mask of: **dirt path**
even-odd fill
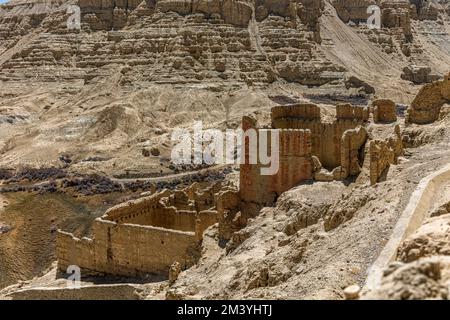
[[[199,174],[204,174],[210,172],[217,171],[231,166],[229,165],[224,164],[226,165],[218,165],[208,168],[195,171],[184,172],[175,174],[167,175],[159,177],[139,178],[111,178],[112,181],[122,183],[139,181],[152,182],[156,182],[172,180]]]

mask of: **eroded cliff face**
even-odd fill
[[[14,1],[2,7],[0,14],[0,45],[3,49],[1,72],[3,81],[26,80],[32,78],[36,81],[81,81],[84,85],[97,76],[112,76],[108,67],[114,64],[122,67],[120,85],[135,84],[144,82],[185,83],[197,83],[206,81],[210,84],[217,83],[230,87],[238,87],[243,83],[254,86],[264,86],[280,79],[310,85],[321,85],[337,79],[342,79],[343,68],[329,62],[317,48],[320,38],[318,19],[324,4],[321,0],[279,1],[194,0],[104,1],[80,0],[68,2],[52,1]],[[81,30],[70,30],[65,26],[69,15],[66,10],[70,4],[77,4],[81,10]]]

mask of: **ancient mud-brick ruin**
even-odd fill
[[[280,167],[277,174],[264,176],[260,174],[261,164],[248,164],[249,153],[248,141],[244,141],[245,145],[243,153],[247,162],[241,166],[240,179],[240,198],[245,203],[252,203],[260,205],[272,205],[282,193],[307,180],[325,181],[342,180],[359,175],[365,166],[371,184],[377,183],[391,164],[396,163],[396,159],[403,152],[399,128],[394,124],[392,135],[388,137],[380,136],[376,125],[370,122],[370,109],[376,122],[385,123],[396,122],[395,104],[388,100],[375,100],[371,107],[357,107],[346,104],[336,106],[336,117],[330,121],[322,118],[320,107],[313,104],[301,104],[273,107],[271,115],[272,122],[270,130],[279,130],[279,151]],[[259,127],[255,120],[244,116],[243,123],[244,132],[249,129],[267,130]],[[270,153],[270,145],[267,152]]]
[[[218,184],[204,190],[200,189],[197,183],[181,191],[170,191],[166,190],[146,197],[124,203],[107,210],[103,216],[95,220],[93,226],[93,238],[76,238],[71,234],[58,230],[57,245],[58,266],[61,271],[65,271],[69,265],[77,265],[83,270],[83,274],[106,274],[137,277],[153,274],[166,276],[171,265],[176,262],[180,264],[183,270],[193,265],[198,257],[198,245],[201,241],[204,230],[218,221],[218,216],[214,196],[220,189],[222,185]]]
[[[419,92],[409,107],[407,112],[406,123],[409,124],[427,124],[435,122],[439,119],[441,107],[446,103],[450,102],[450,74],[447,74],[443,80],[433,82],[424,86]]]

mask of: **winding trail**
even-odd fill
[[[423,223],[430,213],[440,202],[450,198],[450,163],[443,167],[443,168],[422,179],[411,196],[407,206],[400,217],[394,229],[390,238],[380,254],[369,270],[368,276],[365,285],[365,290],[373,290],[378,288],[381,283],[383,272],[390,262],[394,261],[396,257],[398,249],[403,240],[414,233]]]

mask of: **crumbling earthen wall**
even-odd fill
[[[375,123],[384,123],[397,122],[396,105],[393,101],[387,99],[378,99],[372,102],[373,118],[373,119]]]
[[[442,81],[438,81],[425,85],[419,92],[408,109],[406,119],[406,123],[423,124],[428,124],[437,121],[439,117],[440,110],[444,103],[450,102],[450,73]]]
[[[369,166],[370,182],[372,185],[377,183],[386,178],[387,172],[390,166],[397,163],[398,157],[403,154],[403,147],[401,134],[399,125],[394,126],[394,133],[385,139],[375,139],[370,141],[369,148]]]
[[[245,160],[240,169],[240,197],[242,201],[252,203],[267,205],[273,204],[279,195],[303,181],[312,179],[313,173],[313,164],[311,150],[311,133],[309,130],[287,129],[277,129],[273,130],[268,130],[268,134],[278,131],[279,161],[278,171],[274,174],[270,175],[262,175],[261,169],[268,166],[262,165],[259,160],[257,164],[250,164],[250,141],[246,138],[242,152]],[[243,118],[243,131],[245,132],[249,129],[255,129],[259,137],[259,129],[256,123],[247,117]],[[270,142],[266,149],[268,154],[272,153]],[[266,140],[271,141],[270,136]]]
[[[320,114],[320,109],[317,105],[311,104],[299,104],[301,105],[284,106],[280,106],[272,108],[272,127],[278,129],[299,129],[310,130],[312,135],[312,155],[318,157],[323,167],[329,170],[331,170],[341,165],[341,140],[345,131],[350,129],[354,129],[368,120],[369,116],[369,112],[367,108],[355,107],[348,104],[344,104],[336,106],[336,119],[332,122],[322,122]]]
[[[173,194],[168,197],[162,197],[168,193],[164,192],[164,193],[153,196],[131,201],[112,208],[108,210],[103,218],[118,223],[123,223],[145,225],[185,231],[195,231],[196,212],[194,207],[192,206],[191,210],[182,210],[186,208],[185,203],[181,203],[181,211],[177,207],[165,204],[164,200],[173,199]]]
[[[341,144],[341,173],[341,179],[345,179],[349,176],[353,176],[357,175],[361,172],[361,168],[363,160],[363,147],[367,139],[367,132],[365,128],[360,126],[355,129],[350,129],[345,131],[342,137]]]
[[[69,265],[77,265],[87,274],[96,274],[101,273],[136,277],[148,274],[167,274],[171,264],[176,261],[180,263],[184,269],[192,266],[195,261],[191,252],[198,243],[194,232],[186,232],[155,227],[126,224],[119,224],[99,218],[94,222],[93,229],[94,239],[78,239],[67,233],[58,232],[57,245],[58,266],[60,270],[65,271]]]
[[[377,183],[381,177],[385,174],[390,165],[394,162],[395,157],[394,152],[389,146],[388,144],[383,141],[377,140],[372,140],[369,145],[370,155],[370,181],[372,185]]]
[[[239,230],[245,226],[246,222],[242,216],[242,212],[241,207],[243,203],[241,200],[240,192],[237,190],[224,190],[217,195],[217,207],[219,223],[219,240],[227,241],[231,239],[233,233]],[[257,212],[258,206],[254,203],[255,207],[252,211],[247,208],[243,208],[245,212]]]
[[[365,143],[374,137],[368,133],[370,109],[366,107],[362,108],[346,104],[336,105],[336,117],[332,122],[322,120],[319,106],[312,104],[297,104],[273,107],[271,117],[273,129],[264,129],[270,131],[278,130],[280,136],[279,145],[279,171],[272,175],[261,175],[261,164],[251,164],[249,154],[249,143],[246,139],[242,152],[245,156],[240,173],[240,191],[241,209],[252,204],[257,204],[261,206],[269,206],[273,204],[279,195],[302,182],[313,178],[318,181],[344,180],[352,176],[358,176],[364,169],[370,176],[371,183],[377,183],[390,165],[396,163],[398,156],[402,154],[403,150],[400,128],[397,124],[393,135],[376,135],[375,141],[369,145]],[[391,122],[396,121],[396,106],[391,100],[376,100],[373,105],[377,122]],[[260,130],[254,118],[243,117],[243,132],[251,129]],[[379,126],[374,125],[382,132],[387,131]],[[219,210],[219,220],[224,214]]]
[[[57,236],[57,240],[56,253],[58,260],[58,265],[61,271],[66,271],[68,266],[72,265],[76,265],[85,269],[95,271],[95,258],[94,241],[88,238],[84,238],[80,239],[75,237],[70,233],[58,231]]]
[[[162,191],[162,192],[146,197],[122,203],[111,208],[106,211],[105,214],[109,220],[119,223],[128,221],[129,219],[133,218],[133,215],[139,215],[153,210],[158,207],[159,201],[164,197],[168,197],[171,193],[167,190]]]

